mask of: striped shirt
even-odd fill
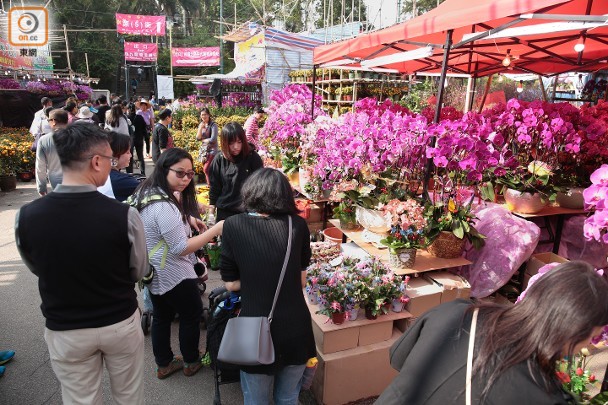
[[[161,295],[169,291],[184,280],[197,278],[193,266],[197,261],[194,254],[189,254],[185,256],[179,256],[186,249],[188,237],[191,233],[189,224],[183,222],[180,212],[173,203],[166,201],[150,203],[140,213],[144,224],[147,249],[149,253],[161,239],[165,240],[168,246],[166,257],[165,267],[161,270],[161,261],[166,247],[162,247],[148,258],[156,270],[155,275],[149,287],[151,294]]]

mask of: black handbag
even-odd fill
[[[287,250],[278,283],[269,317],[237,317],[229,319],[220,345],[217,358],[220,361],[233,364],[251,366],[272,364],[275,360],[275,353],[270,328],[273,314],[289,259],[291,250],[292,236],[292,218],[288,215],[289,227]]]

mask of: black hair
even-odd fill
[[[159,190],[165,194],[166,200],[172,202],[179,210],[185,222],[190,215],[199,216],[198,204],[196,200],[194,181],[191,181],[182,193],[181,203],[178,202],[168,184],[167,179],[170,167],[184,159],[188,159],[193,165],[193,160],[190,154],[185,150],[181,148],[172,148],[162,152],[156,163],[151,176],[138,186],[134,193],[136,201],[136,207],[139,211],[146,197],[153,195],[158,194]]]
[[[296,207],[292,189],[286,176],[281,172],[272,168],[260,168],[250,175],[243,185],[241,192],[243,200],[243,208],[247,211],[272,215],[277,214],[297,214],[299,211]]]
[[[251,148],[247,140],[244,130],[240,124],[236,122],[230,122],[223,126],[220,136],[221,140],[220,144],[222,153],[225,158],[231,161],[234,161],[234,157],[230,153],[229,145],[239,140],[242,142],[242,149],[240,155],[243,156],[247,156],[251,153]]]
[[[263,107],[259,106],[254,109],[255,114],[256,113],[260,113],[265,114],[265,109],[264,111]]]
[[[52,102],[52,100],[50,98],[46,97],[42,97],[41,102],[41,104],[43,108],[50,102]]]
[[[98,97],[97,101],[101,104],[106,104],[107,102],[107,97],[104,95],[100,95],[102,96]]]
[[[68,102],[67,102],[64,108],[65,111],[70,112],[75,108],[77,108],[77,104],[74,102],[70,101]]]
[[[108,122],[112,128],[116,128],[119,127],[121,117],[124,117],[123,109],[121,104],[115,104],[110,108],[109,120]]]
[[[200,114],[205,113],[209,116],[209,122],[210,124],[213,120],[213,117],[208,107],[202,107],[199,113],[199,118],[200,116]]]
[[[60,161],[62,167],[72,168],[77,164],[85,160],[90,154],[95,154],[95,150],[109,144],[107,133],[95,124],[84,123],[76,125],[70,125],[65,128],[59,130],[53,134],[53,138]]]
[[[172,115],[172,111],[169,109],[164,109],[163,111],[158,114],[158,116],[159,120],[163,120],[171,116]]]
[[[482,399],[486,396],[498,377],[504,374],[506,370],[522,362],[527,362],[529,370],[536,370],[541,376],[546,390],[558,389],[560,385],[555,376],[555,365],[558,360],[565,356],[571,359],[575,345],[588,338],[594,328],[608,324],[608,281],[597,273],[590,264],[580,261],[573,261],[561,264],[550,270],[528,289],[522,301],[513,306],[503,307],[490,304],[478,304],[480,329],[485,332],[476,336],[479,353],[475,356],[473,372],[477,380],[485,382]]]
[[[49,112],[49,118],[53,118],[54,119],[56,124],[62,124],[67,125],[69,121],[69,119],[68,112],[63,109],[62,109],[56,108],[58,109],[54,109]]]
[[[111,130],[108,134],[109,141],[113,156],[117,158],[124,154],[130,149],[131,139],[129,135],[119,133]]]
[[[47,118],[49,117],[49,113],[55,108],[51,106],[47,107],[46,106],[44,110],[44,114]]]

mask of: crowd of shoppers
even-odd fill
[[[173,147],[171,132],[172,110],[165,107],[155,119],[148,101],[125,102],[113,99],[110,106],[105,98],[100,98],[97,108],[68,100],[63,108],[53,108],[45,98],[30,130],[36,141],[36,174],[39,199],[22,207],[15,218],[15,238],[23,261],[37,277],[46,325],[44,334],[53,369],[61,384],[63,402],[101,404],[101,375],[106,368],[114,401],[121,404],[143,404],[143,336],[134,283],[146,279],[153,314],[151,336],[157,378],[164,379],[179,371],[191,377],[203,367],[203,353],[199,352],[202,305],[200,295],[197,251],[221,235],[221,277],[227,289],[241,294],[241,316],[265,316],[269,314],[285,255],[289,256],[271,328],[276,360],[272,365],[241,367],[240,378],[245,404],[297,404],[306,362],[316,354],[311,317],[302,293],[311,256],[310,234],[306,223],[298,214],[290,184],[282,172],[264,167],[256,148],[257,134],[251,129],[264,110],[256,110],[245,127],[231,121],[219,129],[207,107],[201,110],[196,139],[204,142],[198,157],[204,164],[212,204],[218,222],[208,229],[201,221],[201,210],[195,194],[193,157],[185,150]],[[436,307],[419,318],[392,347],[390,362],[399,373],[376,403],[465,403],[465,381],[469,374],[473,403],[510,403],[567,404],[572,399],[562,390],[554,372],[557,359],[570,358],[608,323],[608,280],[583,262],[571,262],[555,267],[530,287],[521,303],[509,306],[459,300]],[[133,151],[137,153],[141,174],[145,174],[144,146],[149,135],[154,169],[147,179],[133,177]],[[179,355],[171,348],[171,323],[179,316]],[[5,372],[3,364],[15,356],[13,351],[0,352],[0,376]],[[471,363],[467,363],[471,337],[475,345]]]

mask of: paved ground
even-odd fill
[[[61,404],[60,387],[51,369],[46,345],[43,338],[44,320],[39,309],[40,301],[36,277],[23,265],[15,247],[13,229],[15,212],[24,204],[38,197],[33,183],[18,183],[18,190],[6,193],[0,191],[0,350],[12,349],[17,352],[15,359],[7,365],[6,373],[0,380],[0,404],[25,404],[30,405]],[[147,404],[212,404],[214,391],[212,370],[205,368],[195,376],[188,378],[178,373],[163,381],[156,379],[150,337],[145,339],[145,391],[145,400]],[[221,386],[222,402],[229,405],[243,403],[239,383]],[[608,358],[608,350],[604,350],[590,360],[590,369],[600,380],[603,376]],[[207,292],[221,284],[218,273],[211,271]],[[112,403],[107,376],[103,378],[103,393],[104,403]],[[177,324],[173,324],[173,348],[178,353],[177,334]],[[304,404],[315,404],[309,393],[301,396],[300,401]],[[204,330],[201,336],[201,349],[205,346]],[[358,404],[369,404],[374,401],[358,401]],[[208,305],[205,294],[204,305]],[[148,174],[153,170],[149,167]]]
[[[30,405],[53,404],[61,404],[60,386],[51,369],[47,348],[43,338],[44,320],[39,308],[40,300],[37,285],[37,279],[22,263],[15,246],[13,229],[15,212],[24,204],[36,198],[35,183],[18,183],[18,190],[6,193],[0,191],[0,350],[12,349],[17,352],[16,357],[7,366],[6,373],[0,380],[0,404],[25,404]],[[214,391],[213,374],[209,368],[205,368],[196,375],[189,378],[178,373],[163,381],[156,379],[150,338],[148,335],[145,339],[145,396],[147,404],[212,404]],[[223,404],[238,404],[243,403],[239,383],[221,386]],[[104,375],[103,386],[104,403],[112,403],[109,388],[109,380]],[[217,272],[213,272],[207,291],[221,284]],[[173,327],[173,348],[178,354],[177,323]],[[201,333],[201,348],[205,347],[205,331]],[[206,295],[203,304],[208,307]]]

